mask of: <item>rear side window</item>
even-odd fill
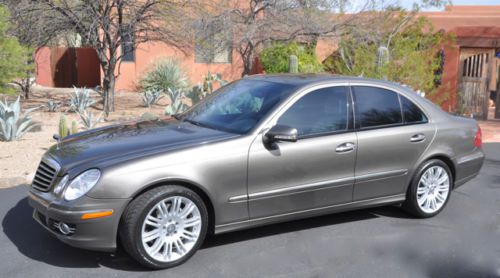
[[[278,120],[278,124],[292,127],[297,129],[299,136],[308,136],[345,130],[347,129],[348,117],[347,94],[347,87],[327,87],[311,92],[303,96],[288,109]]]
[[[398,94],[395,92],[381,88],[365,86],[354,86],[353,89],[356,105],[356,121],[361,129],[370,127],[391,125],[398,124],[402,124],[403,122]]]
[[[424,123],[428,121],[426,116],[425,115],[413,102],[402,96],[400,96],[401,103],[403,112],[404,122],[407,123]]]

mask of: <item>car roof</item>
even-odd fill
[[[284,73],[282,74],[259,74],[247,76],[244,78],[247,79],[260,80],[277,83],[287,84],[299,87],[321,83],[330,82],[360,82],[370,84],[376,84],[399,88],[399,89],[404,88],[407,90],[410,89],[400,84],[388,81],[361,77],[349,76],[336,75],[323,73],[319,74],[290,74]]]

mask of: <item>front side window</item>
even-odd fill
[[[405,123],[424,123],[428,121],[427,118],[423,112],[412,102],[405,97],[401,96],[400,95],[401,104],[403,112],[404,120]]]
[[[216,91],[213,96],[197,105],[183,115],[182,119],[191,123],[235,133],[242,134],[246,133],[251,130],[279,103],[289,96],[295,90],[294,86],[285,84],[256,80],[247,80],[243,79],[225,86]]]
[[[354,86],[353,89],[356,105],[355,109],[356,113],[356,117],[355,119],[359,127],[360,128],[364,128],[402,124],[403,122],[398,94],[397,93],[386,89],[367,86]]]
[[[279,119],[277,124],[284,125],[297,129],[299,136],[308,136],[345,130],[347,129],[348,117],[347,93],[346,87],[327,87],[311,92],[304,96],[292,105]]]

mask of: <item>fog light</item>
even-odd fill
[[[68,224],[61,222],[60,222],[56,225],[58,229],[63,235],[68,235],[73,233],[74,232],[74,228],[71,228]]]

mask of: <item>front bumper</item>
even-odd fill
[[[117,245],[116,241],[119,222],[122,214],[130,199],[96,199],[84,196],[74,201],[67,202],[58,198],[51,192],[41,192],[35,189],[31,189],[28,195],[29,203],[34,209],[33,218],[61,241],[75,247],[91,250],[111,252],[115,250]],[[90,213],[113,210],[113,214],[105,217],[92,219],[82,220],[82,214]],[[56,228],[60,222],[68,224],[71,227],[73,232],[69,235],[65,235]]]

